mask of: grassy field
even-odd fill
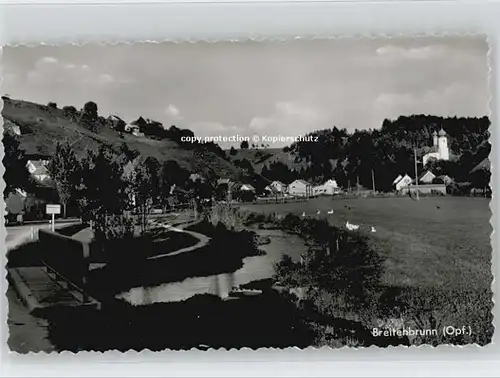
[[[446,289],[482,289],[490,287],[492,281],[490,236],[492,231],[489,221],[491,216],[489,205],[489,199],[456,197],[424,197],[418,201],[406,198],[378,198],[342,200],[329,198],[317,198],[304,203],[244,205],[244,208],[270,213],[284,214],[288,213],[301,214],[305,212],[307,216],[325,218],[333,225],[344,226],[347,221],[360,226],[359,231],[370,234],[373,245],[385,259],[384,284],[389,286]],[[376,230],[375,234],[370,231],[372,225]],[[331,209],[334,214],[327,214]]]

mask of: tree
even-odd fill
[[[177,187],[181,187],[185,185],[189,178],[189,172],[179,166],[177,162],[173,160],[168,160],[161,165],[159,179],[160,197],[160,201],[164,209],[171,204],[172,201],[168,200],[173,196],[173,188]]]
[[[3,139],[4,149],[4,155],[3,162],[5,170],[4,179],[6,185],[4,193],[4,198],[6,198],[17,189],[26,190],[30,188],[30,175],[26,167],[26,161],[23,150],[19,148],[20,144],[18,136],[5,130]]]
[[[78,198],[82,212],[85,218],[95,221],[95,237],[99,240],[105,239],[107,232],[107,215],[122,215],[128,203],[128,196],[126,188],[126,182],[123,177],[123,169],[116,155],[109,147],[102,145],[97,152],[90,150],[82,161],[82,168],[79,175],[79,183]]]
[[[55,109],[57,109],[57,103],[53,102],[50,102],[47,104],[48,108]]]
[[[80,117],[80,124],[87,129],[95,133],[99,132],[99,128],[98,119],[99,119],[98,112],[98,108],[95,102],[90,101],[84,104]]]
[[[230,155],[233,156],[237,154],[237,150],[232,146],[230,150]]]
[[[249,144],[248,141],[244,140],[243,140],[240,145],[240,148],[243,149],[247,149],[249,148]]]
[[[155,201],[160,194],[159,189],[159,163],[155,158],[149,157],[144,160],[142,160],[136,165],[132,185],[134,196],[134,204],[136,209],[138,210],[141,217],[141,228],[144,233],[147,227],[147,217]]]
[[[48,168],[49,174],[56,186],[60,201],[63,206],[63,215],[66,219],[67,211],[67,205],[70,200],[76,196],[76,188],[78,181],[78,177],[79,163],[73,150],[68,142],[61,143],[57,141],[55,153],[49,161]]]

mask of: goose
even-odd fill
[[[333,208],[332,210],[330,210],[326,213],[330,214],[333,214]]]
[[[319,209],[316,214],[319,215],[320,215],[321,211]]]
[[[302,217],[305,217],[306,215],[304,211],[302,214]]]
[[[374,233],[376,232],[376,230],[374,226],[371,227],[371,232]]]
[[[351,231],[359,229],[359,225],[357,225],[351,224],[348,220],[346,223],[346,228]]]

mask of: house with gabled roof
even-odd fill
[[[428,184],[432,183],[436,176],[429,170],[422,172],[418,179],[418,181],[419,183]]]
[[[48,160],[28,160],[26,166],[27,169],[31,176],[36,180],[40,182],[43,182],[51,178],[50,177],[49,172],[47,168],[48,162],[49,164]]]
[[[398,177],[394,180],[393,184],[396,191],[399,191],[408,187],[413,181],[413,179],[407,174],[403,174],[405,175],[398,175]]]
[[[308,197],[313,195],[313,188],[312,184],[306,181],[301,179],[298,179],[294,181],[288,186],[288,194],[295,196],[304,197]]]

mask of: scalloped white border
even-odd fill
[[[105,353],[95,352],[81,352],[76,355],[70,352],[53,353],[48,356],[43,353],[24,355],[11,354],[7,356],[2,348],[3,360],[0,369],[4,366],[3,362],[14,363],[25,362],[38,363],[43,361],[73,363],[83,361],[87,364],[93,361],[136,362],[164,362],[168,361],[170,365],[175,362],[186,363],[195,361],[199,364],[216,361],[224,361],[225,370],[232,364],[239,361],[255,361],[264,362],[277,361],[302,362],[302,367],[296,366],[287,374],[302,374],[304,367],[313,368],[310,364],[314,361],[314,367],[319,367],[323,363],[334,360],[339,364],[347,364],[351,370],[353,361],[360,364],[361,360],[374,362],[382,359],[386,362],[397,360],[397,357],[417,361],[427,356],[427,360],[443,359],[454,360],[455,364],[464,359],[476,359],[480,357],[483,361],[481,366],[484,368],[491,359],[493,350],[497,348],[498,332],[494,333],[493,344],[483,347],[473,346],[475,345],[460,347],[441,346],[434,348],[429,346],[413,347],[397,347],[381,348],[375,347],[354,349],[345,347],[346,348],[331,350],[327,347],[316,349],[311,347],[301,350],[297,348],[277,349],[262,348],[256,351],[245,348],[238,350],[233,349],[228,352],[221,350],[216,351],[212,350],[204,352],[194,350],[182,352],[172,351],[168,353],[145,351],[140,352],[130,351],[126,353],[111,351]],[[59,45],[73,41],[72,44],[103,43],[111,44],[144,42],[153,43],[165,42],[186,43],[204,42],[215,43],[221,41],[229,41],[241,43],[247,41],[284,41],[292,39],[345,38],[371,38],[422,37],[427,36],[444,37],[454,35],[487,35],[490,48],[488,55],[489,65],[489,84],[490,90],[489,115],[492,122],[491,133],[492,152],[491,153],[493,197],[490,206],[492,213],[491,224],[493,229],[498,220],[497,215],[493,212],[494,208],[498,208],[498,198],[495,194],[497,175],[495,171],[496,162],[498,158],[497,146],[500,134],[493,127],[497,122],[497,116],[493,103],[496,98],[496,89],[499,78],[491,67],[498,65],[499,52],[493,46],[500,32],[500,28],[496,31],[491,30],[493,24],[490,22],[489,27],[481,27],[477,25],[470,27],[459,26],[460,22],[457,22],[455,27],[446,26],[448,32],[434,28],[424,27],[419,30],[401,31],[402,23],[395,30],[381,31],[380,26],[374,27],[372,31],[349,32],[333,28],[328,31],[319,32],[317,26],[313,26],[309,32],[302,32],[295,37],[293,32],[283,33],[282,29],[269,34],[269,23],[266,32],[258,35],[250,30],[243,32],[234,32],[224,37],[212,32],[213,37],[191,36],[186,33],[184,37],[176,36],[173,32],[171,37],[165,36],[161,37],[157,36],[146,38],[137,34],[133,35],[111,36],[98,37],[97,33],[92,37],[87,37],[88,43],[78,35],[68,35],[67,40],[56,40],[53,35],[45,38],[45,42],[34,39],[32,43],[26,42],[31,39],[17,40],[10,37],[10,45],[22,45],[29,46],[42,44],[47,45]],[[193,12],[208,5],[232,8],[232,12],[240,13],[239,18],[250,16],[242,8],[249,7],[249,3],[241,4],[182,4],[147,4],[143,8],[149,8],[152,15],[156,7],[168,7],[171,11],[177,6],[181,7],[190,6]],[[286,7],[293,8],[296,4],[303,9],[308,9],[309,15],[316,4],[294,3],[279,2],[271,4],[262,3],[251,5],[263,12],[273,7],[278,9],[286,14]],[[331,4],[324,2],[318,8],[327,8],[331,11],[337,11],[343,7],[352,15],[359,14],[366,15],[366,11],[362,11],[359,7],[368,5],[373,7],[373,3],[358,4],[356,12],[352,11],[355,7],[352,3],[346,7],[345,3]],[[402,4],[380,4],[376,5],[382,10],[392,9],[388,16],[396,17],[401,16],[402,12],[394,12],[395,7]],[[495,278],[492,284],[495,299],[498,292],[495,288],[498,284],[496,278],[498,261],[496,255],[493,253],[493,274]],[[45,6],[44,12],[53,12],[55,8],[60,11],[75,14],[73,7],[63,7]],[[9,332],[4,332],[6,327],[6,313],[2,312],[2,333],[6,342]],[[493,231],[491,238],[494,252],[498,247],[498,234]],[[444,3],[434,2],[434,5],[428,4],[429,15],[437,7],[443,7]],[[93,15],[105,14],[94,5],[86,5],[87,10],[93,7],[93,12],[101,12]],[[0,240],[5,240],[5,228],[2,224],[0,228]],[[113,5],[113,13],[118,9],[124,10],[128,5]],[[25,7],[18,13],[26,15],[26,8],[41,7],[38,5]],[[2,295],[2,310],[6,308],[6,297]],[[471,6],[462,6],[471,12],[478,10]],[[410,22],[410,29],[418,24],[420,20]],[[336,17],[338,21],[341,16],[330,13],[333,21]],[[59,371],[64,375],[68,374],[68,370],[63,368]],[[4,182],[0,179],[0,191],[3,192]],[[0,281],[2,285],[6,283],[4,275]],[[485,12],[485,4],[475,4],[476,7],[482,6]],[[1,143],[0,154],[3,159],[3,147]],[[131,367],[129,364],[121,366],[127,370]],[[10,18],[6,18],[6,25],[9,26],[9,21],[13,22]],[[0,172],[3,177],[3,165],[0,165]],[[320,371],[314,369],[316,375],[322,375]],[[297,20],[296,15],[288,18],[292,20]],[[238,371],[234,371],[229,375],[238,375]],[[498,314],[498,309],[495,305],[494,314]],[[317,17],[323,17],[323,26],[325,21],[324,14]],[[451,21],[444,19],[443,25]],[[471,25],[473,20],[478,18],[470,17]],[[406,2],[408,8],[414,6]],[[11,5],[10,12],[16,7]],[[436,373],[436,370],[430,370],[431,373]],[[32,25],[28,19],[26,24]],[[352,25],[356,25],[356,21],[352,21]],[[49,374],[56,376],[54,371]],[[4,35],[2,42],[6,43]],[[495,315],[494,326],[497,323]],[[144,365],[138,371],[144,370]],[[78,25],[74,28],[77,32],[77,27],[82,25]],[[3,252],[2,259],[6,259]],[[391,372],[398,374],[398,370]],[[342,372],[349,374],[348,370]],[[390,370],[386,375],[391,375]],[[208,12],[204,16],[209,17]],[[420,359],[414,359],[419,355]],[[249,372],[245,366],[245,372]],[[76,374],[81,373],[77,369]],[[131,14],[132,20],[135,15]],[[2,251],[6,250],[3,245]],[[500,6],[495,9],[500,10]],[[136,18],[134,22],[139,22]],[[219,34],[221,26],[219,24]],[[104,370],[100,374],[104,375]],[[121,373],[126,374],[126,370]],[[12,12],[7,14],[11,16]]]

